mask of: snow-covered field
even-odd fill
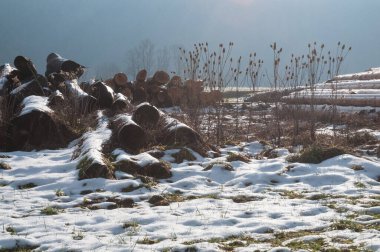
[[[380,99],[380,68],[371,68],[370,70],[353,74],[339,75],[335,77],[331,80],[326,82],[315,85],[315,90],[313,93],[308,89],[292,93],[287,97],[288,99],[295,98],[309,98],[313,95],[315,99],[319,99],[358,100],[373,100],[375,101]]]
[[[2,228],[0,238],[0,251],[18,247],[39,251],[219,251],[223,250],[248,251],[295,251],[299,250],[320,251],[329,248],[338,249],[328,251],[380,251],[380,163],[378,158],[362,158],[349,155],[341,155],[318,164],[287,163],[286,157],[291,154],[285,149],[277,149],[273,159],[257,158],[264,148],[259,142],[224,147],[221,158],[203,158],[194,152],[197,160],[175,163],[171,155],[179,150],[166,150],[163,159],[171,163],[173,177],[156,183],[150,180],[137,179],[123,172],[117,172],[118,180],[96,179],[78,180],[77,160],[70,160],[75,147],[59,150],[47,150],[36,152],[22,152],[0,153],[0,161],[10,165],[11,170],[0,170],[0,224]],[[227,160],[234,157],[233,152],[251,156],[249,162]]]

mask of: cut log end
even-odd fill
[[[118,86],[126,86],[128,82],[128,78],[126,74],[124,73],[119,73],[115,74],[113,79],[114,83]]]
[[[160,114],[157,108],[147,103],[145,103],[139,105],[133,114],[132,119],[134,121],[138,124],[145,128],[151,128],[155,127],[158,123],[160,118]]]
[[[144,130],[138,125],[128,116],[119,116],[114,119],[112,123],[113,133],[117,140],[120,145],[121,146],[130,150],[134,151],[138,150],[144,146],[146,142],[146,135]]]

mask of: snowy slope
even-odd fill
[[[171,154],[179,150],[167,150],[163,159],[172,163],[173,177],[156,183],[143,181],[121,172],[117,174],[118,180],[92,179],[79,181],[76,161],[71,159],[75,147],[53,151],[0,153],[0,161],[10,165],[12,170],[0,170],[0,224],[3,228],[0,237],[0,249],[19,247],[34,248],[38,251],[196,251],[218,251],[232,247],[237,251],[266,251],[277,248],[279,252],[297,248],[295,244],[307,245],[322,241],[324,245],[339,248],[354,248],[380,251],[380,181],[380,164],[378,159],[369,160],[348,155],[338,156],[317,165],[295,163],[291,164],[284,160],[290,153],[284,149],[277,150],[279,157],[272,159],[253,159],[248,163],[237,161],[227,162],[226,158],[233,152],[242,152],[253,156],[264,150],[261,144],[255,142],[224,148],[220,158],[203,158],[194,153],[198,160],[176,164]],[[154,195],[161,195],[170,202],[165,206],[154,206],[147,201]],[[121,204],[131,199],[135,202],[133,207]],[[352,169],[360,165],[363,169]],[[350,225],[344,226],[347,221]]]

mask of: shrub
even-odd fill
[[[176,163],[181,163],[185,160],[192,161],[196,160],[196,157],[186,148],[182,148],[179,152],[172,154],[172,157],[174,157]]]
[[[358,146],[369,143],[373,143],[377,141],[376,137],[372,134],[367,132],[357,132],[351,136],[348,137],[347,141],[349,145],[354,146]]]
[[[0,162],[0,169],[7,170],[11,170],[11,166],[8,164],[4,162]]]
[[[239,161],[243,162],[248,163],[250,162],[250,158],[246,155],[239,153],[233,152],[229,152],[227,158],[226,157],[227,162]]]
[[[346,151],[340,148],[336,147],[325,147],[317,145],[313,145],[303,150],[302,153],[289,156],[287,159],[288,163],[289,162],[310,163],[317,164],[322,162],[323,161],[346,153]]]

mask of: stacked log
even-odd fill
[[[9,151],[30,149],[56,148],[65,146],[70,142],[75,139],[76,135],[61,121],[54,117],[54,111],[47,106],[48,101],[48,97],[34,96],[33,95],[25,98],[22,103],[22,111],[10,121],[7,131],[7,142],[6,146]]]
[[[32,79],[37,75],[37,71],[36,68],[30,59],[23,56],[17,56],[14,60],[14,65],[17,69],[15,72],[15,73],[20,81],[27,81]]]
[[[112,88],[115,93],[120,93],[124,95],[126,97],[130,99],[132,98],[132,83],[128,82],[128,78],[126,74],[124,73],[116,73],[113,78],[105,81],[105,84],[111,88]]]
[[[210,148],[204,143],[198,133],[188,126],[160,111],[156,106],[160,107],[173,106],[173,101],[178,104],[188,96],[199,96],[202,92],[202,83],[188,81],[183,85],[181,78],[177,76],[171,78],[165,71],[157,71],[152,78],[147,79],[147,70],[141,70],[136,76],[136,81],[129,82],[126,74],[120,73],[115,74],[113,78],[104,82],[98,81],[78,83],[78,79],[83,73],[84,67],[76,62],[63,58],[55,52],[47,56],[46,77],[38,74],[31,60],[22,56],[15,57],[14,63],[17,68],[11,70],[4,74],[2,69],[0,88],[4,92],[4,86],[9,85],[6,89],[5,98],[9,106],[9,115],[4,132],[8,135],[4,146],[8,150],[26,150],[64,147],[78,135],[70,128],[85,121],[81,118],[98,109],[105,110],[98,113],[98,125],[95,130],[85,133],[80,140],[78,166],[80,179],[100,177],[109,178],[114,178],[113,164],[106,158],[111,152],[111,148],[120,147],[132,152],[139,152],[142,148],[160,144],[175,147],[189,147],[203,154]],[[157,178],[167,178],[171,176],[170,167],[160,161],[143,166],[132,172],[145,176],[151,176]],[[129,98],[138,105],[132,114],[125,113],[133,110]],[[73,123],[66,115],[74,117]],[[126,167],[121,166],[120,170],[126,171]],[[141,102],[150,101],[153,105]],[[74,128],[79,132],[82,128]]]
[[[160,113],[158,109],[154,106],[153,106],[148,103],[143,103],[139,105],[138,105],[132,116],[132,120],[146,129],[151,129],[157,127],[160,117]]]
[[[112,110],[113,111],[117,113],[120,112],[130,109],[132,106],[128,98],[121,93],[116,93],[114,97],[114,100],[111,108]]]
[[[95,110],[98,106],[98,100],[94,97],[88,94],[81,89],[77,82],[77,80],[73,79],[75,80],[69,80],[64,82],[65,84],[65,95],[69,97],[69,98],[74,104],[75,110],[82,114],[85,114],[90,113]]]
[[[91,95],[95,97],[98,101],[98,105],[100,109],[111,108],[112,105],[114,101],[114,94],[113,90],[104,83],[100,81],[98,81],[91,85],[92,89]]]
[[[172,176],[170,164],[164,161],[160,161],[147,153],[143,153],[131,156],[129,155],[121,154],[116,157],[117,161],[115,164],[115,169],[120,171],[134,175],[138,175],[152,177],[158,179],[164,179],[168,178]]]
[[[117,140],[120,145],[125,148],[133,151],[137,151],[146,144],[146,134],[144,130],[137,124],[133,121],[131,117],[125,114],[116,116],[113,120],[112,125],[113,133]]]
[[[83,135],[81,139],[81,143],[78,147],[77,156],[74,156],[73,159],[78,159],[77,169],[79,170],[79,179],[85,179],[98,178],[100,177],[110,179],[114,179],[114,168],[111,162],[107,159],[103,153],[104,151],[104,147],[110,139],[111,135],[111,131],[108,127],[109,122],[107,117],[105,117],[100,111],[98,114],[98,124],[96,130],[88,132]]]
[[[53,53],[49,54],[46,60],[47,62],[45,76],[48,76],[53,73],[59,73],[63,74],[66,78],[70,80],[79,78],[83,75],[85,67],[79,64],[74,61],[66,59],[60,56],[60,55],[56,53]]]
[[[203,92],[203,82],[201,81],[188,80],[183,83],[179,76],[174,76],[170,79],[169,74],[164,71],[156,71],[152,78],[147,79],[147,71],[144,69],[139,71],[134,82],[128,82],[126,90],[130,91],[132,95],[132,103],[136,105],[141,103],[148,102],[155,106],[159,107],[183,106],[188,107],[210,106],[222,100],[221,92],[217,91],[207,92]],[[124,75],[118,74],[114,76],[114,78],[106,81],[107,85],[111,87],[116,91],[117,87],[116,80],[119,78],[125,83],[127,79],[122,77]]]
[[[46,90],[43,88],[47,86],[47,81],[45,77],[38,74],[37,78],[31,80],[27,82],[22,84],[18,87],[12,90],[9,95],[7,101],[8,106],[10,111],[15,114],[15,111],[23,100],[27,97],[33,95],[41,96],[45,96]]]

